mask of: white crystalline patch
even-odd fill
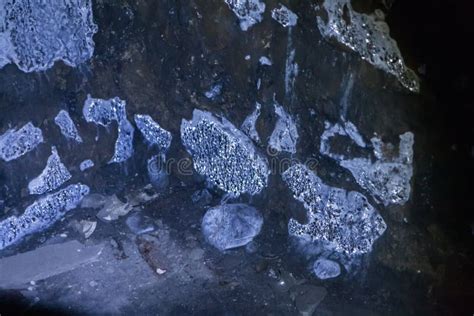
[[[201,228],[206,240],[213,246],[222,251],[243,246],[249,243],[253,238],[259,234],[263,223],[263,217],[257,209],[245,204],[225,204],[220,206],[209,209],[203,217]]]
[[[260,138],[256,129],[256,124],[258,119],[260,115],[261,108],[261,104],[257,102],[255,110],[248,116],[246,118],[242,124],[241,126],[241,130],[249,137],[254,141],[258,143],[260,142]]]
[[[270,66],[272,65],[272,61],[267,57],[266,56],[262,56],[261,58],[260,56],[259,62],[260,64]]]
[[[64,216],[65,213],[77,207],[83,197],[89,193],[89,187],[78,183],[69,186],[55,193],[46,196],[36,201],[25,209],[25,211],[20,217],[12,216],[0,222],[0,250],[1,250],[17,242],[25,236],[41,231],[48,228]]]
[[[299,135],[297,130],[296,125],[292,117],[285,111],[283,107],[275,103],[274,105],[276,113],[278,117],[275,128],[270,137],[269,146],[279,152],[285,151],[291,153],[296,153],[296,146]]]
[[[82,139],[75,125],[68,112],[64,110],[61,110],[57,115],[54,120],[55,124],[59,127],[62,134],[64,136],[69,139],[72,139],[80,143],[82,142]]]
[[[219,83],[212,86],[212,88],[210,90],[206,91],[204,95],[207,97],[205,98],[211,99],[211,100],[215,98],[221,94],[223,86],[221,86],[223,85]]]
[[[161,152],[166,152],[170,146],[172,140],[172,136],[170,132],[164,129],[148,115],[135,114],[134,119],[138,129],[139,129],[143,136],[149,144],[156,145]]]
[[[93,23],[92,5],[90,0],[80,0],[46,1],[36,0],[2,0],[0,4],[0,68],[9,63],[15,63],[19,69],[25,72],[43,71],[52,67],[56,61],[62,60],[65,64],[74,67],[90,59],[93,54],[94,48],[93,36],[97,31],[97,25]]]
[[[93,167],[94,166],[94,162],[92,160],[88,159],[83,161],[82,161],[79,166],[81,171],[84,171],[88,169]]]
[[[247,31],[250,27],[257,23],[262,21],[263,17],[262,16],[265,10],[265,3],[259,0],[225,0],[226,3],[238,18],[240,22],[240,26],[243,31]]]
[[[18,158],[30,151],[43,142],[43,137],[41,129],[37,128],[30,121],[18,130],[10,129],[0,136],[0,158],[6,161],[10,161]]]
[[[298,16],[284,5],[280,4],[280,8],[274,8],[271,13],[272,18],[282,25],[284,27],[291,27],[296,25],[297,24]]]
[[[333,38],[359,54],[362,59],[383,70],[397,77],[401,84],[408,89],[414,92],[418,92],[420,87],[419,80],[415,73],[405,65],[403,58],[395,40],[392,39],[389,34],[389,27],[380,15],[374,14],[369,15],[356,12],[352,7],[350,0],[324,0],[322,7],[327,14],[327,19],[318,16],[317,21],[318,28],[323,36],[327,38]]]
[[[321,138],[320,152],[338,161],[339,164],[350,171],[360,186],[368,191],[376,200],[381,201],[384,205],[395,204],[404,204],[409,200],[411,192],[411,180],[413,173],[413,165],[412,167],[413,153],[414,135],[410,132],[400,135],[400,143],[397,157],[389,157],[384,154],[384,148],[389,146],[383,143],[381,139],[375,137],[371,139],[375,161],[368,158],[350,158],[332,152],[329,144],[329,140],[336,135],[348,136],[360,147],[366,147],[366,144],[354,125],[349,122],[345,122],[344,128],[339,124],[332,125],[326,122],[326,129]]]
[[[374,163],[370,159],[362,158],[357,158],[341,161],[340,164],[351,172],[359,185],[370,192],[376,200],[381,201],[384,205],[395,204],[403,205],[409,200],[411,192],[411,179],[413,175],[413,165],[412,167],[414,137],[412,133],[408,132],[400,135],[399,156],[394,158],[385,158],[382,152],[377,153],[377,147],[374,147],[374,154],[379,157]],[[371,141],[377,143],[382,141],[376,138]]]
[[[52,153],[48,158],[46,166],[39,176],[35,178],[29,182],[28,187],[30,194],[41,194],[52,191],[56,189],[71,178],[71,174],[61,161],[55,146],[52,146]]]
[[[370,252],[373,244],[386,230],[386,225],[383,219],[362,194],[354,191],[348,191],[326,185],[313,172],[303,165],[298,164],[291,167],[283,173],[282,178],[291,190],[296,199],[304,203],[304,207],[308,210],[308,224],[302,224],[291,218],[288,226],[289,234],[305,240],[324,244],[327,249],[349,256],[358,255]]]
[[[258,194],[267,184],[269,171],[267,162],[257,151],[251,140],[231,123],[225,119],[219,119],[208,112],[201,111],[196,109],[193,113],[193,118],[189,121],[183,120],[181,126],[181,136],[183,144],[191,155],[194,163],[194,167],[198,173],[206,176],[210,182],[226,192],[237,196],[243,193]]]
[[[133,153],[133,143],[134,129],[131,123],[128,121],[126,113],[126,102],[117,97],[108,100],[92,98],[89,94],[83,106],[83,115],[87,122],[92,122],[104,126],[110,125],[112,121],[117,121],[118,125],[118,136],[116,141],[114,154],[109,163],[120,163],[130,158]]]

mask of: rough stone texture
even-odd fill
[[[60,187],[60,186],[71,178],[71,174],[63,163],[62,163],[58,153],[56,147],[53,146],[51,155],[49,156],[45,167],[39,176],[33,179],[28,183],[28,187],[30,194],[41,194],[52,191]]]
[[[319,258],[314,262],[313,267],[313,271],[316,276],[320,279],[323,280],[337,277],[340,275],[341,271],[339,264],[337,262],[323,258]]]
[[[296,125],[293,118],[288,114],[282,106],[278,104],[274,104],[275,112],[278,118],[274,129],[270,137],[269,146],[279,152],[283,151],[291,153],[296,153],[296,149],[298,138],[299,137]]]
[[[195,168],[197,172],[208,177],[209,181],[221,189],[227,192],[235,195],[239,195],[243,193],[256,194],[260,192],[267,184],[268,168],[266,160],[259,155],[254,146],[247,136],[240,131],[236,129],[234,125],[225,119],[219,119],[210,113],[199,110],[194,110],[192,120],[189,121],[183,120],[181,126],[181,138],[184,145],[193,158]]]
[[[265,10],[265,3],[260,0],[225,0],[228,6],[235,14],[238,18],[240,22],[240,26],[243,31],[246,31],[255,24],[262,21],[262,15]]]
[[[82,143],[82,139],[79,133],[75,124],[71,118],[68,112],[64,110],[61,110],[57,115],[54,120],[54,121],[58,127],[59,127],[61,132],[66,138],[75,140],[77,142]]]
[[[420,87],[419,80],[415,72],[407,67],[404,62],[403,58],[396,42],[390,37],[388,25],[385,23],[383,13],[379,10],[371,15],[364,14],[356,12],[352,7],[350,0],[324,0],[322,7],[327,15],[327,20],[319,16],[317,25],[323,36],[330,38],[334,38],[360,55],[362,59],[387,72],[394,75],[404,87],[414,92],[418,92]]]
[[[279,8],[274,8],[271,13],[272,18],[279,23],[284,27],[291,27],[296,25],[297,23],[298,17],[295,13],[290,10],[285,6],[280,4]]]
[[[301,224],[294,219],[290,219],[288,230],[290,235],[324,244],[329,249],[348,255],[360,255],[371,251],[373,243],[383,234],[387,227],[383,219],[362,194],[329,186],[323,183],[321,179],[303,165],[294,165],[284,172],[282,176],[295,198],[303,203],[308,212],[308,224]]]
[[[15,63],[23,72],[44,71],[53,66],[56,61],[60,60],[70,66],[76,66],[91,58],[95,46],[92,37],[97,31],[97,26],[93,20],[91,0],[72,0],[48,2],[37,0],[30,1],[14,0],[2,0],[0,4],[0,69],[9,63]]]
[[[5,161],[9,161],[14,160],[24,155],[28,152],[33,150],[38,145],[43,142],[43,137],[41,129],[37,128],[30,121],[18,130],[12,129],[8,130],[0,136],[0,157]]]
[[[172,140],[172,136],[170,132],[165,130],[156,122],[148,115],[137,114],[133,117],[138,128],[147,142],[152,145],[156,146],[160,152],[166,152],[170,146]]]

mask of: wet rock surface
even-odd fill
[[[52,58],[43,72],[27,72],[0,57],[0,221],[0,233],[13,231],[6,221],[16,227],[30,205],[44,215],[37,230],[6,241],[0,240],[0,263],[28,254],[50,247],[68,247],[72,243],[81,249],[104,247],[92,263],[79,253],[54,262],[46,260],[42,277],[33,277],[32,259],[12,266],[24,272],[26,285],[0,287],[0,314],[6,305],[18,302],[14,312],[54,311],[69,314],[258,314],[293,315],[297,314],[432,315],[437,311],[468,310],[458,302],[471,302],[466,275],[472,274],[471,247],[462,238],[473,238],[469,219],[459,224],[453,214],[471,195],[451,178],[472,163],[471,146],[459,143],[473,134],[457,134],[443,124],[445,117],[458,117],[457,110],[432,109],[432,92],[422,86],[419,94],[410,94],[413,81],[401,81],[403,73],[390,74],[363,60],[363,54],[327,39],[318,27],[318,15],[326,22],[323,10],[308,2],[198,0],[188,1],[105,1],[90,1],[96,31],[88,19],[82,20],[93,36],[93,55],[88,41],[78,43],[81,55],[64,55],[74,63]],[[306,226],[308,210],[294,196],[280,175],[295,163],[307,164],[327,186],[364,195],[388,227],[362,257],[348,258],[313,243],[302,244],[289,237],[288,224],[291,218]],[[350,158],[365,157],[370,165],[378,159],[369,140],[374,137],[394,146],[383,152],[384,162],[396,159],[399,136],[410,131],[414,136],[409,198],[403,203],[384,203],[357,181],[357,175],[320,151],[321,137],[326,129],[325,123],[353,123],[367,147],[354,146],[346,152],[346,143],[353,143],[347,134],[330,143],[335,152]],[[229,167],[227,158],[218,160],[216,176],[211,180],[207,168],[197,171],[196,159],[182,143],[181,120],[191,121],[195,108],[228,121],[237,132],[223,132],[235,138],[222,147],[235,154],[235,140],[243,136],[249,147],[240,148],[235,170],[247,160],[251,148],[267,161],[266,168],[245,169],[238,177],[223,173],[221,166]],[[222,252],[207,242],[200,227],[206,212],[220,204],[247,204],[259,210],[263,222],[259,234],[245,246]],[[30,196],[27,184],[41,173],[54,145],[71,175],[70,183],[83,183],[70,192],[74,209],[52,213],[49,204],[37,202],[45,196]],[[138,130],[134,115],[150,115],[171,138],[151,124],[164,141],[153,147]],[[89,124],[83,112],[89,94],[93,100],[126,102],[126,111],[120,106],[105,109]],[[281,116],[275,113],[275,100],[290,120],[280,135],[290,143],[277,153],[268,144]],[[62,109],[67,111],[83,142],[64,136],[54,119]],[[342,272],[335,278],[321,279],[315,273],[315,263],[321,257],[338,264]],[[410,49],[400,41],[400,52],[413,70]],[[468,96],[461,76],[454,81],[457,89]],[[78,259],[71,269],[61,269],[65,259]],[[298,17],[296,25],[288,12],[277,11],[283,5]],[[95,164],[90,170],[79,167],[88,158]],[[72,193],[84,193],[86,184],[90,194],[82,199]],[[401,23],[391,28],[396,40]],[[68,188],[68,182],[46,196]],[[445,99],[451,108],[463,102],[449,102],[451,97]],[[203,141],[196,150],[210,150]],[[352,16],[362,10],[354,4]],[[166,146],[166,158],[160,150]]]

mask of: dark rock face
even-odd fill
[[[427,65],[426,76],[419,72],[421,88],[410,70],[422,65],[413,62],[413,51],[401,40],[397,49],[391,40],[367,36],[372,46],[362,47],[367,34],[360,34],[360,25],[347,24],[364,20],[385,31],[378,9],[383,9],[394,39],[418,32],[410,30],[400,34],[404,21],[391,26],[399,1],[359,1],[331,0],[322,1],[224,0],[154,1],[70,0],[46,7],[30,0],[27,11],[16,15],[23,1],[7,1],[7,11],[0,11],[0,264],[6,263],[14,274],[15,262],[49,249],[99,249],[91,253],[76,254],[70,258],[48,258],[39,268],[46,277],[27,279],[36,272],[22,273],[21,285],[0,291],[0,315],[6,298],[18,298],[18,313],[30,307],[34,313],[45,305],[82,314],[260,314],[293,315],[298,313],[426,315],[455,308],[461,297],[468,303],[470,284],[458,289],[472,267],[470,244],[458,240],[471,237],[470,207],[462,209],[467,215],[460,222],[452,212],[470,199],[468,180],[451,180],[453,176],[467,176],[472,164],[471,146],[460,141],[474,138],[474,133],[454,132],[461,110],[446,110],[456,103],[468,108],[470,98],[464,77],[454,75],[453,90],[445,91]],[[40,196],[29,195],[28,183],[43,172],[54,145],[71,178]],[[314,215],[323,209],[331,210],[315,222],[300,195],[287,184],[282,174],[301,164],[321,180],[303,190],[314,199]],[[202,222],[210,211],[237,205],[249,206],[230,215],[237,220],[213,227],[218,241],[217,248],[210,245]],[[344,32],[339,39],[327,33],[330,4],[346,4],[348,12],[330,12]],[[182,133],[182,120],[191,124],[196,109],[213,118]],[[343,131],[328,141],[331,155],[321,149],[323,134],[336,125]],[[381,42],[391,47],[396,63],[389,64],[377,45]],[[293,227],[307,227],[304,243],[289,236]],[[79,204],[82,197],[90,191],[89,197],[113,197],[113,204],[103,200]],[[78,232],[76,223],[95,222],[93,234]],[[399,150],[400,135],[414,135],[407,150]],[[443,104],[432,111],[433,94],[444,96]],[[115,214],[103,221],[96,218],[103,208]],[[433,93],[425,84],[431,80],[439,84]],[[316,235],[332,242],[331,247],[317,241]],[[460,64],[449,71],[468,72]],[[468,126],[471,115],[463,115],[463,125]],[[260,210],[258,215],[245,213],[248,209]],[[295,176],[292,183],[300,183],[305,179]],[[451,125],[440,124],[448,117]],[[31,267],[31,261],[17,268]]]

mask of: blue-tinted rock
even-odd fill
[[[350,0],[325,0],[321,7],[327,15],[327,18],[318,16],[317,21],[318,28],[323,36],[327,38],[333,38],[359,54],[363,60],[365,60],[378,68],[396,76],[402,85],[411,91],[418,92],[420,87],[419,80],[415,73],[405,65],[403,58],[396,42],[390,36],[389,28],[384,20],[383,13],[379,10],[374,14],[369,14],[360,13],[354,10]]]
[[[328,249],[346,255],[357,255],[367,253],[371,251],[373,243],[383,234],[387,227],[383,219],[372,205],[367,201],[366,197],[359,193],[329,186],[323,183],[321,179],[304,165],[296,164],[283,173],[282,177],[293,193],[295,198],[303,203],[308,212],[308,224],[302,224],[291,218],[287,227],[290,235],[309,241],[321,243]]]
[[[48,158],[46,166],[39,176],[35,178],[29,182],[28,187],[30,194],[41,194],[52,191],[60,187],[60,186],[71,178],[71,174],[66,167],[61,161],[58,153],[56,147],[52,146],[52,154]]]
[[[84,171],[88,169],[93,167],[94,166],[94,162],[92,160],[88,159],[86,160],[85,160],[81,162],[79,167],[81,171]]]
[[[208,112],[194,110],[192,121],[183,120],[181,126],[181,137],[184,145],[193,158],[194,167],[198,173],[207,177],[210,182],[226,192],[237,196],[243,193],[256,194],[266,187],[269,171],[267,162],[257,151],[251,140],[227,120],[219,119]]]
[[[169,183],[169,178],[168,171],[166,167],[166,158],[164,154],[159,155],[155,155],[151,157],[151,158],[147,160],[147,168],[148,174],[150,181],[154,188],[161,191],[167,187]]]
[[[296,25],[297,24],[298,16],[284,5],[280,4],[279,8],[274,8],[271,13],[272,18],[279,23],[284,27],[291,27]]]
[[[97,31],[97,26],[93,23],[92,5],[90,0],[71,0],[53,1],[31,0],[6,0],[0,2],[0,68],[9,63],[15,63],[23,72],[43,71],[53,66],[55,62],[61,60],[66,64],[73,67],[86,61],[93,55],[94,47],[93,36]]]
[[[74,140],[77,142],[82,142],[82,140],[81,136],[80,136],[76,126],[70,116],[68,112],[64,110],[61,110],[57,115],[54,120],[54,121],[58,126],[59,127],[61,132],[66,138]]]
[[[83,197],[89,193],[89,187],[80,183],[71,185],[55,193],[50,194],[36,201],[25,209],[25,211],[20,217],[12,216],[0,222],[0,250],[17,242],[27,235],[44,230],[48,228],[65,215],[65,213],[77,207]]]
[[[341,271],[339,264],[337,262],[323,258],[319,258],[314,262],[313,267],[313,271],[318,278],[322,280],[328,279],[330,278],[334,278],[340,275]]]
[[[36,148],[39,144],[43,142],[43,137],[41,129],[37,128],[30,121],[18,130],[13,129],[7,130],[4,134],[0,135],[0,158],[6,161],[10,161],[18,158],[22,156],[28,152]]]
[[[126,102],[117,97],[108,100],[92,98],[89,94],[83,106],[83,116],[87,122],[92,122],[99,125],[106,126],[110,125],[112,121],[117,121],[118,125],[118,136],[116,141],[114,154],[109,163],[120,163],[130,158],[133,154],[133,143],[134,129],[131,123],[128,121],[126,113]]]
[[[254,111],[249,115],[248,115],[244,121],[241,126],[241,130],[250,138],[254,141],[258,143],[260,142],[260,138],[258,132],[256,128],[256,124],[261,112],[261,104],[257,102],[256,101],[256,106]]]
[[[285,111],[283,107],[275,103],[274,105],[276,113],[278,117],[274,130],[270,136],[269,145],[271,148],[279,152],[285,151],[291,153],[296,153],[296,148],[298,137],[299,137],[295,122],[291,116]]]
[[[225,0],[225,1],[229,7],[234,13],[238,18],[240,22],[240,26],[243,31],[247,31],[250,27],[257,23],[262,21],[263,17],[262,16],[265,10],[265,2],[258,0]]]
[[[263,217],[257,209],[245,204],[225,204],[220,206],[209,209],[204,216],[201,228],[206,240],[213,246],[222,251],[243,246],[249,243],[253,238],[259,234],[263,223]]]
[[[156,146],[160,152],[165,153],[169,149],[172,140],[172,136],[170,132],[164,129],[148,115],[135,114],[134,118],[135,122],[138,128],[147,142],[152,145]]]

